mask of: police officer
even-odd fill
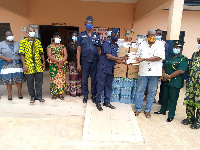
[[[88,16],[85,23],[86,29],[85,31],[80,33],[78,37],[77,44],[78,42],[77,53],[77,69],[79,72],[82,71],[82,91],[84,96],[83,101],[83,103],[86,103],[88,99],[88,93],[89,95],[88,86],[88,78],[90,74],[91,80],[91,89],[92,101],[95,102],[96,100],[96,79],[97,63],[99,59],[101,52],[100,46],[101,46],[100,40],[100,36],[96,33],[92,31],[93,25],[93,20],[92,16]]]
[[[163,71],[163,100],[160,111],[156,112],[153,113],[156,114],[161,114],[165,115],[168,107],[169,109],[168,117],[166,121],[169,122],[170,122],[174,119],[176,107],[179,95],[180,90],[184,85],[184,80],[183,75],[188,69],[188,59],[183,55],[182,54],[183,46],[184,42],[180,41],[174,41],[174,45],[173,50],[174,55],[168,57],[165,62],[164,64]]]
[[[126,57],[117,57],[118,46],[116,42],[118,41],[119,37],[119,29],[117,28],[113,28],[112,30],[111,39],[107,39],[104,43],[102,49],[100,58],[97,69],[97,91],[96,106],[99,111],[101,111],[103,110],[101,106],[101,101],[100,99],[103,92],[104,90],[104,95],[105,97],[103,105],[112,109],[115,109],[115,106],[112,106],[110,103],[110,99],[112,91],[112,85],[113,77],[115,62],[119,63],[123,63],[125,58]]]

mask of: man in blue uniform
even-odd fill
[[[115,109],[115,106],[112,106],[110,103],[110,99],[112,91],[112,85],[113,77],[115,62],[120,63],[124,63],[125,57],[117,57],[118,45],[115,43],[118,41],[119,37],[119,29],[117,28],[113,28],[112,30],[111,39],[107,39],[104,43],[103,45],[101,54],[99,62],[97,68],[97,91],[96,106],[99,111],[101,111],[103,110],[101,106],[101,101],[100,99],[103,92],[104,90],[104,97],[105,97],[103,105],[112,109]]]
[[[82,91],[84,95],[83,102],[84,103],[86,103],[88,99],[88,93],[89,95],[88,86],[88,78],[90,74],[91,80],[91,89],[92,101],[95,102],[96,100],[96,79],[97,63],[99,59],[101,52],[100,46],[101,46],[100,40],[100,36],[96,33],[92,31],[93,25],[93,21],[92,16],[88,16],[85,23],[86,29],[85,31],[80,33],[78,37],[77,44],[78,42],[77,53],[77,69],[79,72],[82,71]]]

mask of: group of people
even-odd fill
[[[168,110],[168,117],[166,121],[170,122],[174,119],[175,115],[176,108],[177,102],[179,97],[180,89],[184,87],[184,73],[188,70],[188,74],[186,82],[186,92],[184,101],[184,105],[186,105],[186,109],[187,119],[182,120],[182,124],[186,125],[190,124],[192,129],[200,129],[200,94],[199,87],[200,82],[199,79],[200,63],[199,59],[200,55],[200,38],[197,39],[199,51],[193,53],[191,60],[188,65],[188,58],[183,55],[182,54],[184,42],[180,40],[174,40],[173,49],[173,54],[168,56],[168,48],[167,43],[159,38],[160,30],[156,30],[150,29],[147,33],[147,40],[144,41],[139,45],[137,53],[137,60],[140,64],[139,63],[139,68],[137,90],[135,106],[136,111],[134,112],[136,117],[140,114],[142,110],[144,95],[146,87],[148,87],[147,101],[144,112],[147,119],[151,117],[150,111],[156,94],[159,78],[163,79],[162,80],[161,85],[162,90],[162,94],[160,97],[161,108],[159,112],[154,112],[154,114],[158,114],[166,115],[166,111]]]
[[[30,103],[34,103],[37,99],[41,102],[45,101],[42,97],[43,71],[45,68],[45,61],[49,62],[50,84],[50,93],[54,101],[58,97],[64,101],[64,92],[72,96],[78,96],[83,95],[83,103],[87,103],[89,91],[88,90],[88,78],[91,77],[91,98],[99,111],[103,111],[100,98],[104,92],[104,101],[103,105],[115,110],[115,106],[110,104],[110,99],[112,91],[112,83],[114,71],[114,67],[116,63],[124,63],[128,56],[118,57],[117,53],[119,48],[117,44],[120,35],[118,27],[108,31],[108,38],[101,44],[100,36],[95,32],[92,31],[93,25],[93,20],[92,16],[88,16],[85,22],[86,30],[80,33],[74,32],[72,36],[72,42],[68,44],[67,49],[61,42],[61,36],[57,31],[53,36],[54,42],[47,46],[47,52],[48,60],[44,59],[44,52],[40,41],[35,38],[35,29],[29,26],[27,29],[28,38],[23,39],[20,43],[14,41],[14,37],[12,31],[5,31],[5,40],[0,43],[0,59],[2,59],[1,65],[0,84],[7,84],[8,94],[8,100],[12,100],[12,85],[16,84],[18,88],[18,98],[21,99],[23,98],[21,91],[23,82],[27,81],[27,85],[30,98]],[[162,90],[162,95],[160,99],[161,107],[160,111],[153,113],[166,115],[166,111],[169,110],[168,117],[166,121],[170,122],[174,119],[177,102],[180,90],[184,85],[184,73],[188,71],[186,96],[184,102],[186,109],[187,118],[181,122],[185,125],[191,124],[192,129],[200,129],[200,95],[199,89],[200,51],[194,53],[188,66],[188,59],[182,54],[184,42],[178,40],[174,42],[173,51],[173,55],[168,56],[167,43],[161,40],[162,35],[162,31],[150,29],[147,33],[146,39],[138,47],[136,62],[139,63],[139,68],[137,90],[135,106],[135,117],[141,113],[145,91],[146,87],[148,92],[146,106],[144,112],[147,119],[151,117],[150,111],[153,104],[157,89],[159,78],[162,78],[161,86]],[[69,81],[66,86],[66,73],[68,67],[69,73]],[[198,48],[200,49],[200,39],[198,39]]]

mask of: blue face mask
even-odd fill
[[[93,25],[91,24],[86,24],[86,29],[90,29],[90,31],[93,27]]]
[[[200,51],[200,44],[198,44],[198,48]]]
[[[77,37],[76,36],[72,36],[72,39],[75,43],[77,41]]]
[[[173,48],[173,53],[175,54],[179,54],[180,52],[180,48]]]
[[[107,36],[111,36],[112,31],[107,31]]]
[[[162,36],[156,36],[156,40],[161,41]]]
[[[113,42],[117,42],[119,38],[120,37],[112,36],[111,37],[111,38]]]

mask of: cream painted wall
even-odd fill
[[[197,51],[197,37],[200,37],[200,25],[199,27],[200,21],[200,12],[196,11],[184,11],[183,14],[182,20],[181,31],[185,31],[185,42],[183,54],[189,58],[192,56],[193,52]],[[134,36],[134,40],[136,39],[136,35],[138,34],[142,34],[146,35],[147,31],[151,28],[156,29],[160,28],[159,29],[167,31],[168,17],[169,10],[161,10],[152,15],[147,17],[146,18],[134,23],[134,29],[135,33]]]
[[[21,32],[21,27],[26,27],[30,24],[32,23],[25,17],[20,16],[7,10],[0,7],[0,23],[10,23],[11,29],[15,37],[15,41],[19,41],[18,42],[25,36],[26,36],[26,33],[25,32]]]
[[[8,10],[11,10],[9,11],[19,14],[17,15],[26,16],[24,17],[28,16],[28,0],[0,0],[0,7],[5,8]]]
[[[80,31],[86,30],[85,29],[85,25],[84,27],[85,20],[88,15],[92,15],[94,20],[94,27],[118,27],[120,28],[122,32],[121,36],[123,37],[124,33],[124,28],[130,28],[132,24],[133,20],[133,11],[135,4],[119,3],[92,2],[74,1],[59,0],[59,4],[57,0],[42,0],[38,1],[34,0],[35,1],[29,1],[29,14],[29,19],[36,24],[43,25],[50,25],[53,23],[66,23],[68,27],[69,26],[78,26]]]

